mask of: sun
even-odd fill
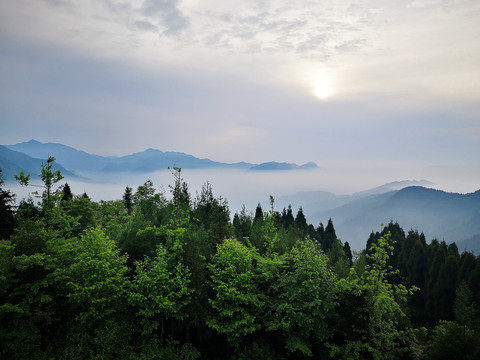
[[[332,91],[330,86],[328,83],[324,82],[320,82],[315,85],[313,92],[316,97],[323,100],[327,98],[331,95]]]

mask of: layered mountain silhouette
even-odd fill
[[[45,162],[46,158],[44,159],[34,158],[23,153],[9,149],[8,147],[0,145],[0,167],[2,170],[2,176],[8,181],[14,181],[14,174],[18,174],[22,171],[26,174],[31,174],[32,178],[39,178],[39,174],[42,162]],[[83,178],[66,169],[60,164],[58,162],[54,162],[52,167],[54,171],[60,170],[63,175],[80,180],[84,179]]]
[[[469,194],[449,193],[429,188],[434,185],[426,180],[405,180],[386,184],[379,187],[349,195],[337,195],[322,191],[300,192],[290,196],[284,196],[276,198],[276,207],[281,209],[291,204],[293,208],[301,207],[309,222],[317,225],[322,221],[325,225],[330,217],[333,221],[339,238],[343,241],[348,241],[353,249],[363,249],[370,232],[380,230],[381,223],[398,222],[406,231],[413,229],[424,233],[429,241],[434,238],[448,242],[456,241],[460,251],[465,249],[480,252],[480,190]],[[167,152],[151,149],[121,157],[105,157],[84,152],[62,144],[52,143],[42,143],[32,140],[27,142],[0,147],[0,167],[7,182],[15,181],[13,175],[22,171],[37,179],[42,164],[50,155],[55,156],[54,170],[60,170],[65,177],[85,181],[99,174],[115,174],[119,173],[140,174],[165,169],[175,166],[185,169],[241,169],[255,171],[287,171],[317,168],[315,162],[302,165],[280,162],[268,162],[261,164],[255,164],[243,162],[229,164],[201,158],[179,152]]]
[[[301,206],[306,217],[314,224],[322,222],[326,224],[330,217],[334,222],[338,237],[344,241],[348,241],[354,249],[362,249],[365,245],[365,241],[372,231],[379,231],[382,223],[397,222],[407,231],[416,230],[425,234],[426,238],[449,242],[455,241],[459,249],[480,252],[480,190],[467,194],[450,193],[421,186],[418,184],[431,184],[425,180],[419,181],[406,181],[390,183],[377,188],[351,195],[338,196],[327,192],[305,192],[285,197],[280,197],[277,202],[284,206],[287,202],[294,207]]]
[[[268,162],[261,164],[254,164],[245,162],[231,163],[218,162],[208,159],[203,159],[187,154],[179,152],[165,152],[151,148],[141,152],[119,157],[105,157],[87,153],[65,145],[56,143],[42,143],[35,140],[2,147],[8,150],[23,153],[24,157],[14,156],[5,152],[0,155],[0,165],[7,181],[13,181],[13,173],[20,171],[32,173],[37,173],[39,168],[31,165],[38,163],[39,159],[46,159],[51,155],[55,156],[57,164],[62,164],[66,169],[65,174],[75,176],[99,173],[116,173],[120,172],[133,173],[146,173],[165,169],[175,166],[184,169],[205,169],[214,168],[264,170],[268,171],[281,170],[296,170],[317,168],[316,163],[310,162],[301,166],[291,163]]]

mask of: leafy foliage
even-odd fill
[[[39,206],[32,199],[21,201],[15,212],[12,193],[0,188],[0,357],[8,359],[259,359],[337,358],[342,359],[408,359],[479,358],[480,258],[471,253],[459,254],[457,246],[433,240],[428,244],[424,235],[412,230],[406,234],[398,224],[392,223],[368,238],[366,251],[357,253],[337,237],[332,218],[316,227],[308,223],[301,208],[295,216],[291,206],[281,212],[275,212],[273,196],[267,212],[260,205],[250,214],[244,207],[231,221],[227,200],[213,196],[212,186],[207,182],[193,201],[178,168],[172,168],[173,181],[169,199],[148,180],[134,192],[127,186],[121,200],[94,202],[85,195],[73,195],[68,185],[54,189],[63,176],[52,168],[54,157],[42,165],[42,192]],[[21,183],[29,185],[29,176],[21,173],[18,178]]]

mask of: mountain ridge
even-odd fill
[[[303,165],[288,163],[271,162],[259,164],[254,164],[246,162],[228,163],[219,162],[206,158],[198,158],[192,155],[181,152],[167,151],[163,151],[153,148],[149,148],[143,151],[121,156],[112,156],[106,157],[88,153],[60,143],[42,143],[33,139],[29,141],[5,146],[7,148],[14,151],[21,152],[33,158],[46,158],[51,155],[55,156],[58,163],[63,165],[63,167],[73,173],[86,174],[97,172],[104,173],[128,172],[137,173],[144,173],[166,169],[175,166],[187,169],[201,169],[218,168],[241,169],[251,169],[257,167],[261,170],[291,170],[317,168],[318,166],[314,162],[309,162]]]
[[[370,195],[345,204],[337,208],[321,211],[311,215],[315,220],[332,218],[338,231],[338,235],[342,240],[349,241],[353,248],[359,249],[364,245],[364,241],[374,229],[378,228],[380,222],[387,223],[391,221],[399,223],[403,228],[422,231],[428,239],[444,240],[448,242],[460,242],[480,233],[480,197],[477,192],[464,194],[454,193],[418,186],[412,186],[382,194]],[[468,241],[465,245],[472,245]]]
[[[6,146],[0,145],[0,167],[2,170],[2,174],[6,181],[9,182],[15,181],[14,175],[23,171],[26,174],[30,174],[32,178],[37,180],[40,179],[39,174],[41,170],[41,166],[42,162],[45,162],[45,159],[35,158],[29,156],[21,152],[15,151],[8,148]],[[79,180],[87,180],[86,178],[79,176],[63,167],[62,165],[55,161],[52,166],[53,171],[60,170],[63,175],[69,177]]]

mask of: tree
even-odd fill
[[[375,360],[401,358],[405,353],[409,352],[415,337],[413,331],[408,328],[405,314],[401,305],[405,303],[406,297],[413,292],[415,288],[408,289],[402,285],[393,285],[387,281],[393,270],[387,265],[394,248],[388,232],[372,243],[367,255],[370,265],[366,265],[364,272],[358,276],[352,268],[347,278],[339,280],[338,285],[340,292],[340,318],[336,336],[339,337],[334,344],[330,344],[331,356],[344,359],[351,358],[371,358]]]
[[[444,264],[441,267],[437,279],[433,288],[434,304],[435,304],[436,314],[439,319],[448,320],[453,320],[453,308],[455,297],[455,289],[457,284],[458,270],[458,261],[456,256],[452,254],[447,257]]]
[[[135,206],[141,213],[145,219],[153,223],[158,215],[160,210],[164,206],[166,202],[162,193],[156,193],[156,191],[151,180],[147,180],[143,185],[138,186],[136,191],[133,197]]]
[[[230,224],[230,214],[227,200],[220,197],[218,199],[214,197],[211,184],[207,181],[202,187],[201,195],[197,195],[197,198],[194,204],[194,209],[192,215],[209,233],[212,245],[216,246],[218,244],[224,239],[233,235],[233,230]]]
[[[285,229],[288,229],[294,225],[295,221],[294,216],[293,218],[293,213],[291,205],[289,203],[287,211],[283,220],[284,225]]]
[[[65,240],[61,239],[48,241],[49,251],[52,255],[50,266],[55,269],[53,275],[57,283],[63,284],[65,291],[65,296],[78,307],[78,320],[84,322],[90,322],[100,320],[116,312],[125,297],[127,289],[126,276],[128,269],[126,265],[126,257],[121,255],[113,240],[109,239],[100,229],[93,229],[76,239]]]
[[[253,222],[253,226],[261,226],[261,225],[263,222],[263,211],[260,203],[259,202],[256,208],[254,217]]]
[[[207,321],[207,325],[219,333],[226,335],[229,342],[234,345],[238,345],[243,337],[260,329],[261,323],[258,314],[262,306],[261,297],[255,279],[255,268],[254,264],[256,253],[235,239],[225,239],[223,243],[218,246],[217,251],[208,267],[211,275],[211,285],[214,296],[209,300],[212,307],[212,316]]]
[[[307,234],[308,229],[308,225],[305,217],[303,211],[302,207],[300,207],[295,218],[294,222],[296,230],[298,233],[298,238],[304,238]]]
[[[71,191],[70,187],[67,182],[64,186],[63,189],[63,194],[61,200],[62,201],[69,201],[73,199],[73,195]]]
[[[142,320],[144,334],[149,334],[156,330],[161,323],[162,327],[161,331],[162,335],[164,331],[163,324],[163,320],[170,318],[182,319],[185,314],[181,311],[190,301],[191,291],[188,286],[190,281],[189,279],[190,275],[187,268],[180,262],[173,266],[167,262],[168,257],[166,249],[159,244],[154,258],[147,257],[142,261],[137,262],[133,281],[132,290],[129,295],[129,302],[138,308],[137,314]]]
[[[449,321],[440,321],[440,324],[434,328],[432,337],[429,341],[424,351],[424,358],[428,360],[442,360],[459,359],[472,360],[480,358],[480,338],[475,331],[465,326]]]
[[[322,347],[323,343],[333,334],[329,324],[336,306],[336,278],[327,265],[328,259],[314,242],[309,239],[296,244],[285,256],[285,271],[280,274],[278,280],[273,286],[275,290],[274,311],[273,321],[269,330],[282,330],[285,345],[289,353],[296,353],[305,356],[312,356],[315,350]]]
[[[172,174],[174,177],[174,185],[170,187],[172,191],[173,199],[174,203],[178,204],[178,206],[186,207],[190,205],[190,195],[188,191],[188,186],[181,176],[181,168],[174,167],[171,170]]]
[[[56,157],[49,156],[45,163],[42,161],[41,168],[41,172],[40,177],[44,185],[43,186],[33,185],[34,186],[41,187],[45,189],[41,195],[42,199],[42,206],[48,221],[49,212],[54,206],[55,202],[59,196],[53,193],[53,186],[59,181],[64,178],[59,169],[55,171],[52,168]],[[31,185],[29,184],[30,178],[30,174],[26,175],[22,172],[18,175],[14,175],[15,178],[21,185],[26,186]]]
[[[343,244],[340,239],[335,239],[332,244],[331,248],[327,253],[330,266],[334,269],[335,273],[340,277],[344,277],[348,276],[350,267],[350,263],[345,253]]]
[[[128,186],[126,186],[125,191],[123,196],[124,206],[127,211],[127,214],[130,215],[133,209],[133,199],[132,188]]]
[[[351,248],[348,241],[344,243],[344,251],[346,256],[349,263],[349,266],[352,267],[353,265],[353,257],[352,253]]]
[[[234,233],[236,238],[241,241],[245,239],[250,237],[252,232],[252,221],[251,216],[248,215],[244,204],[239,214],[235,213],[233,221]]]
[[[2,175],[2,170],[0,167],[0,239],[8,239],[13,232],[13,230],[16,226],[16,221],[13,210],[13,206],[15,199],[15,195],[9,191],[2,188],[4,182],[4,178]]]
[[[332,247],[335,239],[337,238],[332,219],[330,218],[324,231],[322,238],[322,247],[325,252],[328,252]]]
[[[465,281],[462,281],[456,288],[455,296],[455,300],[453,308],[453,312],[455,317],[456,322],[464,326],[469,326],[473,328],[479,325],[477,317],[478,311],[477,311],[475,302],[473,298],[473,294]]]

